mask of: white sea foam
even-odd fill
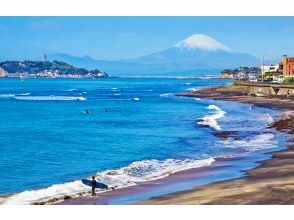
[[[1,98],[5,99],[10,98],[16,97],[15,96],[15,94],[1,94],[0,97]]]
[[[264,133],[266,134],[262,134],[256,135],[249,139],[240,140],[236,140],[232,138],[229,138],[225,140],[221,140],[220,143],[221,143],[223,147],[232,148],[240,148],[246,151],[247,152],[252,152],[257,150],[268,149],[275,147],[278,143],[278,142],[273,140],[274,136],[273,134],[269,133]]]
[[[27,96],[31,94],[29,93],[22,93],[18,95],[24,96]]]
[[[121,93],[114,93],[113,96],[121,96]]]
[[[140,99],[136,97],[131,99],[131,100],[135,101],[139,101]]]
[[[72,91],[77,91],[79,89],[68,89],[67,91],[71,92]]]
[[[217,79],[221,77],[217,76],[202,76],[198,78],[201,79],[206,79],[204,80],[209,79]]]
[[[1,94],[0,97],[1,98],[7,99],[16,97],[17,96],[27,96],[31,94],[29,93],[22,93],[18,94]]]
[[[48,96],[17,96],[19,95],[13,97],[13,98],[18,100],[35,101],[74,101],[78,100],[81,101],[85,101],[86,99],[85,97],[79,96],[56,96],[52,95]]]
[[[169,97],[174,95],[171,93],[163,93],[165,94],[160,94],[160,97]]]
[[[196,91],[200,88],[188,88],[184,90],[191,92]]]
[[[183,160],[169,159],[161,161],[156,159],[139,161],[134,162],[129,165],[128,166],[113,170],[107,170],[96,174],[97,180],[106,184],[110,187],[120,188],[135,185],[138,183],[149,181],[165,177],[172,173],[173,173],[189,169],[211,165],[214,161],[213,157],[207,159],[197,160],[189,159]],[[62,199],[65,195],[74,197],[78,197],[78,193],[87,193],[90,191],[89,187],[83,185],[81,180],[71,182],[62,184],[56,184],[46,188],[35,190],[25,191],[3,199],[0,204],[31,204],[35,202],[45,202],[53,198]]]
[[[207,108],[211,110],[214,110],[214,114],[206,115],[204,117],[200,118],[202,120],[198,122],[198,124],[210,126],[210,127],[215,129],[216,130],[221,130],[221,128],[217,121],[219,119],[225,116],[226,112],[221,109],[215,105],[209,105]]]
[[[264,119],[267,124],[270,124],[274,122],[274,120],[272,116],[273,115],[271,115],[268,113],[267,112],[264,116]]]

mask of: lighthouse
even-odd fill
[[[43,56],[43,62],[47,62],[48,61],[47,56],[45,53]]]

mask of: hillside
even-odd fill
[[[6,71],[7,75],[24,74],[30,76],[38,75],[39,76],[70,76],[68,75],[76,76],[74,75],[81,76],[104,77],[108,77],[108,75],[107,74],[96,69],[89,71],[87,69],[83,68],[78,68],[64,62],[55,60],[51,62],[49,61],[34,61],[27,60],[23,61],[8,61],[2,62],[0,63],[0,67]]]

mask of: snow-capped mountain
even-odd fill
[[[259,59],[249,54],[237,52],[225,45],[206,35],[200,34],[195,34],[177,43],[173,46],[165,50],[161,51],[137,58],[125,60],[112,61],[96,60],[88,56],[82,57],[75,57],[63,54],[56,54],[48,55],[49,59],[56,59],[71,63],[71,64],[85,68],[95,68],[113,75],[165,75],[186,73],[197,74],[217,73],[223,69],[232,68],[236,68],[242,66],[254,66],[259,64]]]
[[[178,43],[173,46],[182,49],[191,49],[189,50],[197,49],[209,51],[214,51],[221,50],[229,52],[233,51],[232,50],[232,49],[224,45],[212,38],[206,35],[202,34],[195,34]]]

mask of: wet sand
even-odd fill
[[[183,192],[176,193],[158,197],[138,203],[136,204],[150,204],[155,205],[179,204],[183,205],[202,204],[228,205],[255,204],[294,204],[294,145],[288,147],[288,149],[273,153],[273,158],[262,162],[260,166],[251,170],[247,171],[247,176],[243,178],[219,182],[198,187],[194,189]]]
[[[141,183],[133,186],[122,188],[100,193],[97,193],[97,197],[93,197],[89,195],[82,195],[76,198],[68,198],[63,201],[59,202],[59,204],[66,205],[96,205],[119,204],[130,204],[150,198],[155,195],[162,195],[181,190],[190,189],[196,186],[218,181],[225,179],[233,179],[242,174],[237,170],[232,173],[232,166],[236,166],[242,161],[243,163],[248,160],[252,161],[254,158],[242,157],[238,157],[234,158],[217,158],[211,165],[197,168],[190,169],[170,174],[166,177],[159,179]],[[37,204],[43,204],[42,202]]]
[[[282,114],[280,119],[269,126],[283,132],[290,133],[289,144],[287,149],[272,153],[272,159],[262,161],[259,167],[246,171],[246,176],[238,179],[223,181],[197,187],[191,190],[171,194],[154,198],[136,204],[150,204],[155,205],[180,204],[184,205],[191,204],[215,204],[219,205],[252,204],[294,204],[294,146],[293,142],[294,126],[294,102],[293,98],[283,97],[255,97],[249,96],[244,89],[229,87],[218,87],[205,89],[188,93],[177,94],[185,96],[221,100],[236,101],[253,104],[258,106],[267,107],[285,110]]]

